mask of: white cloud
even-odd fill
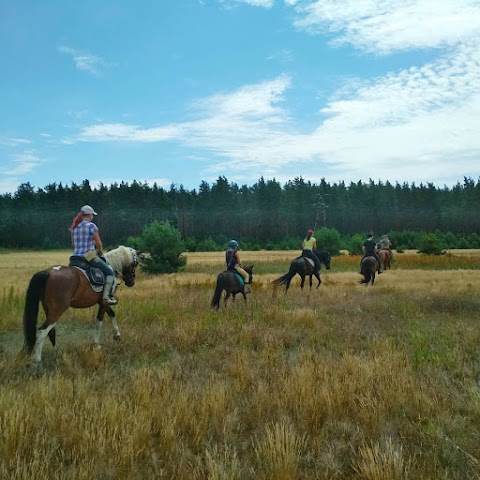
[[[75,139],[67,139],[62,143],[75,143],[76,141],[93,142],[119,141],[134,142],[157,142],[172,139],[181,136],[182,126],[168,126],[143,129],[134,125],[129,125],[118,123],[113,124],[98,124],[85,127]]]
[[[0,174],[11,176],[23,175],[32,171],[35,167],[41,163],[41,159],[32,153],[28,152],[19,154],[11,155],[13,166],[5,168],[0,168]]]
[[[16,138],[0,137],[0,144],[1,146],[14,147],[31,143],[31,141],[27,139],[21,138]]]
[[[219,0],[219,2],[227,6],[231,4],[232,2],[237,3],[242,3],[257,7],[267,8],[271,8],[274,4],[274,0]]]
[[[99,75],[101,68],[108,67],[112,65],[108,63],[105,60],[98,56],[93,54],[82,52],[67,46],[61,46],[57,49],[61,52],[69,55],[73,58],[75,65],[78,70],[82,70],[94,75]]]
[[[293,61],[294,59],[293,52],[289,49],[284,48],[270,55],[265,59],[270,60],[276,60],[284,63],[288,63]]]
[[[476,176],[479,172],[478,162],[471,161],[480,155],[480,137],[476,128],[480,114],[480,49],[478,43],[472,42],[458,47],[442,57],[419,68],[415,67],[391,73],[373,80],[350,84],[348,89],[341,88],[321,111],[326,120],[307,131],[299,132],[284,105],[286,93],[292,87],[290,76],[282,75],[272,80],[245,86],[233,92],[216,94],[195,103],[192,114],[195,118],[187,122],[150,128],[121,124],[105,124],[85,127],[73,141],[130,141],[147,142],[174,141],[203,153],[203,160],[209,159],[210,165],[205,172],[210,175],[221,174],[227,171],[233,180],[249,175],[252,180],[261,176],[282,178],[292,168],[305,177],[307,172],[318,172],[319,178],[327,170],[344,180],[361,178],[406,179],[410,181],[439,181],[453,170],[461,175]]]
[[[337,44],[348,43],[360,49],[381,54],[416,48],[433,48],[457,44],[480,35],[480,2],[476,0],[349,0],[322,0],[310,1],[300,0],[294,4],[298,17],[295,24],[298,28],[306,29],[312,33],[330,33]]]

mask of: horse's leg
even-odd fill
[[[227,306],[227,302],[231,294],[229,293],[231,292],[227,292],[226,291],[224,300],[224,304],[225,308]],[[233,299],[234,301],[234,296]]]
[[[107,314],[110,318],[112,323],[113,335],[113,339],[116,340],[120,340],[120,333],[114,310],[110,307],[108,307],[106,312]]]
[[[42,354],[43,346],[46,338],[51,329],[53,329],[56,323],[48,324],[46,326],[46,322],[37,332],[36,339],[31,359],[32,364],[36,365],[40,363]]]
[[[313,274],[311,275],[309,275],[309,281],[310,291],[311,289],[313,284],[312,279]]]
[[[100,342],[101,332],[103,324],[103,320],[106,309],[106,308],[101,305],[100,304],[97,314],[95,322],[95,326],[93,336],[93,342],[95,346],[100,346]]]
[[[317,287],[315,288],[319,288],[319,287],[321,283],[321,280],[319,272],[315,272],[314,274],[315,276],[318,281]]]
[[[41,302],[46,315],[46,320],[37,331],[36,335],[36,339],[31,359],[31,363],[35,365],[39,364],[41,361],[43,348],[45,340],[48,336],[52,342],[52,345],[55,346],[55,324],[62,315],[69,307],[68,303],[64,300],[55,305],[52,301],[48,301]]]
[[[301,275],[301,284],[300,286],[302,290],[304,288],[305,280],[305,275]]]

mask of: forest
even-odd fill
[[[145,226],[155,221],[168,221],[180,231],[182,238],[189,240],[191,245],[201,242],[220,244],[230,237],[241,239],[242,244],[263,248],[283,242],[288,248],[288,239],[302,238],[308,228],[324,227],[338,231],[342,236],[363,235],[372,229],[376,236],[387,233],[406,236],[408,232],[438,233],[463,240],[464,248],[479,248],[480,218],[480,179],[465,178],[452,187],[440,188],[432,184],[375,182],[329,183],[322,179],[316,183],[297,177],[282,185],[278,181],[261,178],[252,186],[238,185],[221,175],[212,185],[203,180],[197,189],[188,190],[181,185],[173,184],[168,188],[135,181],[93,186],[88,179],[79,184],[52,183],[42,188],[26,183],[21,184],[15,193],[0,195],[0,248],[42,249],[70,248],[69,225],[82,205],[90,203],[99,213],[95,219],[106,245],[119,245],[130,237],[139,235]]]

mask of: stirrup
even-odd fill
[[[244,286],[243,290],[245,294],[250,293],[251,293],[251,289],[249,284],[245,283],[247,284],[244,284]]]

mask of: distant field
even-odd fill
[[[217,274],[223,267],[223,253],[189,253],[186,272],[153,277],[140,272],[135,287],[119,286],[117,316],[123,340],[113,342],[109,322],[105,320],[103,349],[95,351],[90,344],[95,309],[69,310],[57,325],[57,351],[45,344],[43,366],[31,377],[18,353],[22,344],[21,319],[26,288],[33,272],[68,261],[69,252],[16,252],[0,254],[0,478],[80,480],[121,479],[236,479],[241,480],[396,479],[459,480],[479,478],[480,472],[480,349],[480,251],[454,251],[436,258],[408,252],[399,254],[394,268],[379,276],[373,288],[358,284],[358,256],[335,256],[330,272],[322,269],[322,287],[301,292],[296,279],[287,296],[269,283],[284,272],[297,252],[241,252],[243,263],[255,263],[253,291],[246,305],[241,297],[218,312],[209,308]]]

